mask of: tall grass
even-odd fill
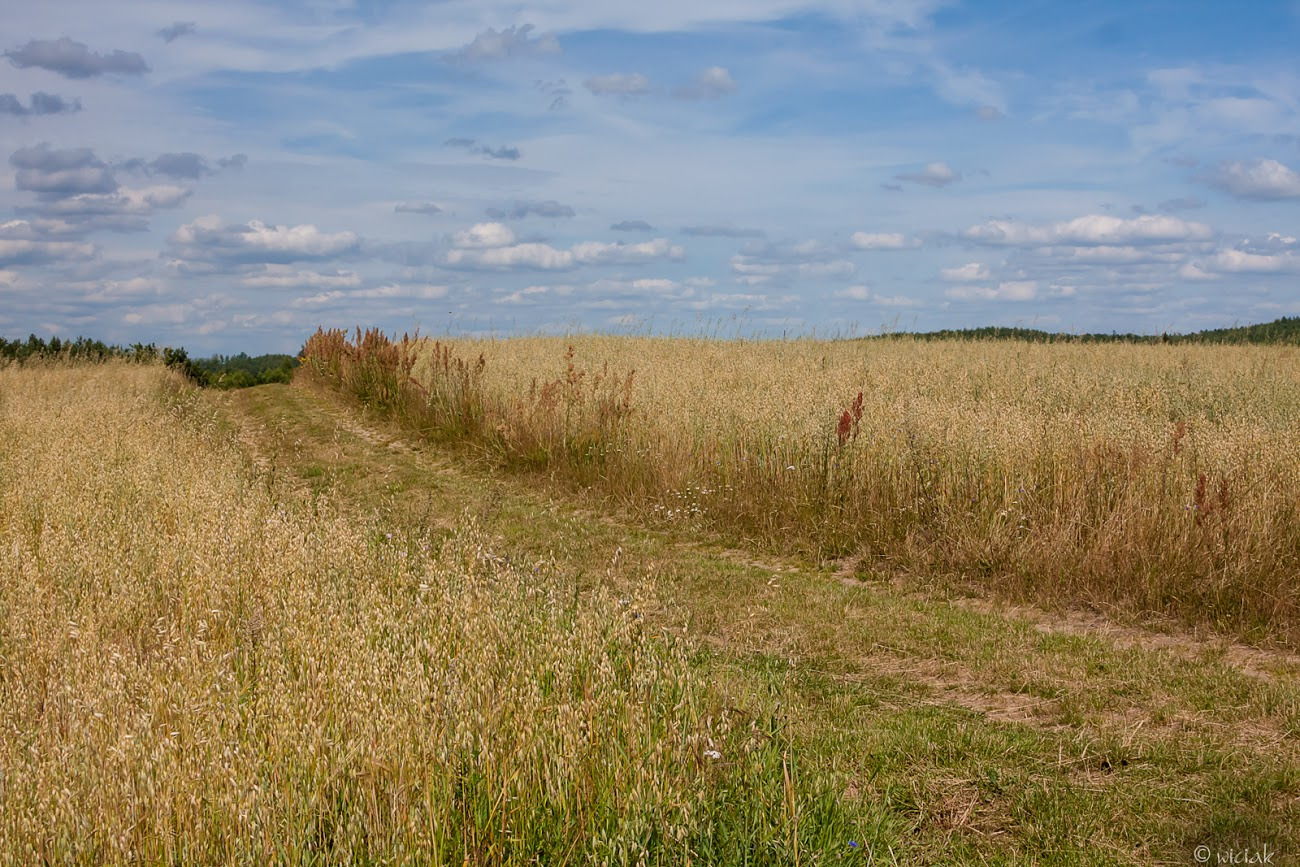
[[[695,523],[767,546],[826,558],[853,557],[863,572],[941,574],[1023,597],[1172,617],[1260,640],[1300,644],[1300,462],[1294,444],[1300,418],[1300,358],[1291,347],[1125,345],[1052,345],[963,341],[724,341],[585,336],[431,343],[408,338],[383,343],[398,362],[384,362],[397,402],[429,428],[471,443],[496,460],[542,468],[552,477],[593,488],[662,520]],[[321,332],[307,343],[313,370],[367,401],[373,398],[349,382],[377,358],[378,331],[350,343],[341,332]],[[449,391],[474,410],[456,415],[431,396]]]
[[[471,520],[445,539],[349,518],[326,500],[310,504],[258,477],[197,393],[160,367],[109,365],[0,368],[0,863],[433,863],[793,863],[799,852],[844,850],[851,823],[818,782],[803,779],[772,696],[752,696],[744,713],[722,702],[688,663],[687,649],[642,616],[657,603],[647,594],[621,599],[602,591],[579,594],[551,562],[511,562],[493,553]]]

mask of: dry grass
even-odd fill
[[[472,522],[442,541],[293,497],[250,466],[200,398],[162,368],[111,364],[0,370],[0,863],[566,863],[789,862],[800,849],[842,849],[850,827],[841,811],[798,776],[788,741],[767,697],[754,697],[747,719],[722,710],[678,642],[648,626],[640,611],[654,599],[580,593],[548,562],[510,562],[493,554]]]
[[[601,492],[659,519],[696,524],[776,550],[803,552],[822,559],[856,556],[864,573],[944,575],[1023,598],[1180,618],[1255,640],[1300,644],[1300,590],[1292,580],[1300,566],[1300,463],[1293,445],[1300,409],[1300,357],[1293,348],[1129,345],[1036,345],[1012,342],[816,341],[729,341],[584,336],[383,345],[395,356],[393,398],[424,427],[473,442],[499,460],[543,469],[551,475]],[[453,403],[440,394],[469,395],[458,415],[425,410]],[[329,375],[325,353],[308,344],[316,369]],[[377,358],[357,341],[354,358]]]

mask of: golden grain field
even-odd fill
[[[778,731],[721,712],[678,642],[646,625],[639,613],[652,599],[577,592],[550,562],[511,562],[494,554],[471,521],[445,539],[348,517],[325,499],[311,503],[256,472],[200,395],[158,365],[0,367],[0,863],[457,863],[678,863],[712,845],[780,860],[801,834],[827,832],[827,824],[793,824],[805,796],[790,789],[792,758]]]
[[[453,380],[479,395],[477,409],[460,412],[490,451],[643,508],[647,517],[695,523],[771,547],[851,560],[861,573],[942,575],[1027,598],[1203,623],[1259,641],[1300,642],[1300,450],[1300,355],[1291,347],[890,340],[848,341],[755,341],[578,336],[395,344],[398,350],[420,356],[408,375],[417,406]]]

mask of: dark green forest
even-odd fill
[[[1283,317],[1272,322],[1180,334],[1141,335],[1130,333],[1065,333],[1015,327],[985,327],[969,329],[948,329],[923,333],[895,332],[865,339],[976,340],[1017,340],[1036,343],[1099,343],[1250,344],[1300,345],[1300,317]]]

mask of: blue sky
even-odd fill
[[[934,0],[661,0],[657,3],[309,1],[280,3],[63,0],[7,12],[0,53],[0,335],[53,334],[183,345],[195,352],[294,351],[316,326],[371,325],[436,334],[582,329],[691,332],[847,334],[1003,324],[1071,331],[1189,331],[1300,313],[1300,2],[938,2]]]

